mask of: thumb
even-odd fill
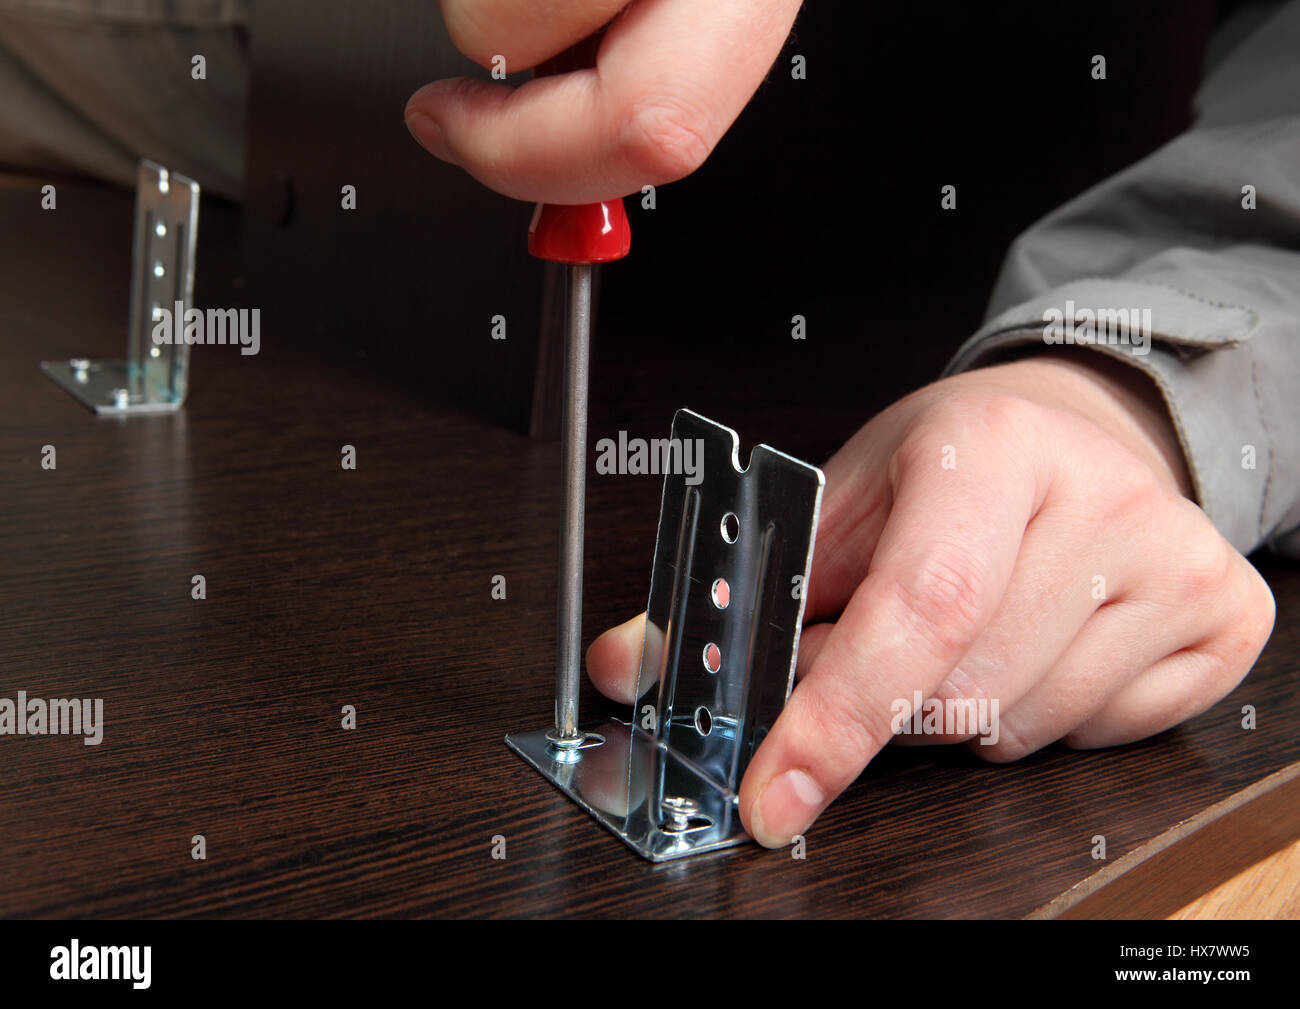
[[[604,632],[589,647],[586,658],[588,674],[592,682],[601,693],[612,700],[632,704],[636,699],[636,686],[640,665],[645,625],[645,612]]]

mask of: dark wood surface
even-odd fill
[[[560,450],[376,373],[282,351],[276,331],[262,330],[264,354],[249,359],[228,348],[196,348],[190,402],[176,417],[99,420],[37,372],[39,359],[119,354],[124,341],[130,228],[130,194],[61,187],[57,213],[39,211],[36,183],[0,184],[0,697],[103,697],[106,727],[97,748],[70,737],[0,737],[0,915],[99,916],[718,915],[1026,916],[1188,820],[1300,761],[1298,686],[1300,570],[1274,559],[1262,563],[1278,601],[1277,631],[1253,673],[1231,696],[1191,723],[1135,746],[1084,754],[1053,747],[1010,766],[985,765],[962,748],[889,749],[810,832],[806,861],[752,846],[657,867],[640,861],[504,747],[505,731],[544,725],[551,714]],[[592,436],[666,434],[674,408],[684,404],[817,462],[896,391],[861,359],[827,359],[792,341],[756,342],[751,356],[702,340],[691,358],[661,356],[651,341],[602,332],[594,366]],[[590,477],[584,640],[644,607],[658,506],[656,478]],[[241,288],[236,217],[204,208],[199,291],[214,305]],[[1210,885],[1230,867],[1210,848],[1178,869]],[[584,687],[584,716],[616,710]],[[340,469],[342,445],[357,446],[357,471]],[[1094,834],[1107,836],[1108,862],[1090,858]],[[207,577],[207,600],[190,599],[191,575]],[[342,705],[356,705],[358,729],[340,729]],[[190,858],[191,836],[206,835],[207,861]],[[1259,728],[1242,730],[1239,709],[1256,705]],[[44,444],[57,446],[57,471],[39,466]],[[491,599],[492,575],[507,577],[508,599]],[[507,859],[489,857],[496,834],[507,837]]]

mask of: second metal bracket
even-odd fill
[[[181,339],[159,346],[152,341],[153,328],[163,309],[173,314],[174,330],[180,335],[184,314],[192,304],[200,187],[197,182],[148,160],[142,160],[138,169],[129,325],[125,360],[96,360],[85,358],[41,362],[42,371],[86,406],[100,414],[131,414],[172,412],[180,407],[187,393],[190,346]]]

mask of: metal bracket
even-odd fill
[[[585,743],[561,749],[547,738],[552,728],[507,734],[506,743],[556,786],[641,855],[655,862],[740,844],[747,839],[738,814],[737,793],[746,767],[785,703],[791,691],[824,479],[821,470],[764,445],[756,446],[746,469],[740,468],[737,432],[683,408],[676,413],[664,460],[688,460],[687,445],[702,448],[701,481],[690,483],[682,465],[666,469],[641,663],[631,721],[610,720],[582,727]]]
[[[41,361],[43,372],[97,414],[136,414],[170,412],[179,409],[187,393],[190,347],[181,339],[159,347],[152,340],[153,328],[163,309],[172,314],[176,334],[182,331],[184,314],[192,305],[200,188],[197,182],[148,160],[141,160],[138,170],[129,326],[125,361],[77,358],[67,361]]]

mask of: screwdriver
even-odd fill
[[[589,367],[593,265],[625,258],[630,249],[630,228],[621,198],[585,205],[537,204],[528,230],[528,250],[534,257],[565,265],[566,306],[562,428],[563,520],[560,539],[555,724],[546,739],[559,750],[576,750],[587,738],[578,728],[578,699],[581,670],[581,635]],[[592,66],[603,30],[535,68],[535,76],[570,72]]]

